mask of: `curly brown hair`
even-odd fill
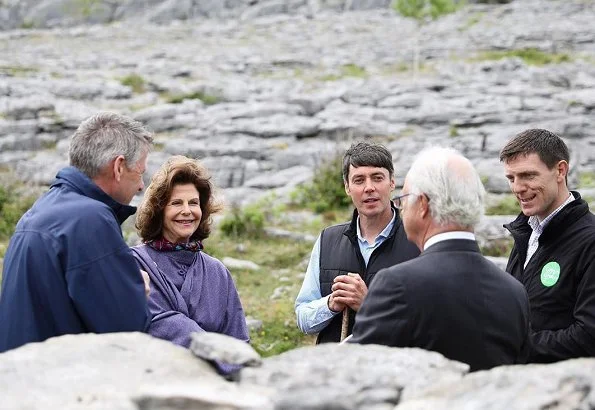
[[[181,155],[177,155],[169,158],[153,176],[137,213],[135,226],[139,235],[143,242],[162,238],[164,210],[174,187],[181,184],[194,184],[199,194],[202,216],[197,230],[191,235],[190,240],[202,240],[207,238],[211,232],[212,214],[219,212],[223,207],[213,196],[215,188],[211,181],[211,177],[207,169],[197,161]]]

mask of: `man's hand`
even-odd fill
[[[342,311],[347,306],[357,312],[359,309],[368,291],[366,284],[358,274],[350,273],[347,275],[340,275],[335,278],[331,289],[332,292],[329,298],[329,308],[334,311]]]
[[[144,281],[146,297],[148,298],[150,293],[150,280],[149,276],[147,272],[141,269],[140,271]]]

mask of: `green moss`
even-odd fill
[[[134,93],[143,93],[145,90],[145,80],[140,75],[132,73],[120,79],[121,84],[125,86],[129,86]]]
[[[498,202],[498,203],[487,208],[485,212],[486,215],[516,215],[520,212],[520,208],[517,199],[512,195],[507,195]]]
[[[451,125],[449,129],[449,137],[454,138],[459,136],[458,127],[455,125]]]
[[[221,98],[217,96],[209,94],[202,92],[194,92],[194,93],[178,95],[172,95],[166,96],[166,101],[169,103],[178,104],[187,99],[198,99],[202,101],[206,105],[213,105],[221,102]]]
[[[572,59],[567,53],[548,53],[535,48],[527,48],[522,49],[499,51],[489,51],[481,53],[478,57],[472,60],[478,61],[485,60],[498,60],[506,58],[517,57],[522,59],[526,64],[530,65],[541,66],[549,64],[556,64],[573,61]]]

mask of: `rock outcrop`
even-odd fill
[[[498,367],[487,371],[468,373],[468,365],[446,359],[440,354],[415,348],[395,348],[373,345],[332,344],[300,348],[274,357],[262,359],[243,342],[221,335],[197,334],[191,351],[141,333],[63,336],[24,346],[0,355],[0,383],[3,393],[0,408],[19,410],[53,409],[190,410],[198,409],[239,410],[271,410],[276,409],[339,410],[409,410],[477,408],[528,410],[549,408],[566,409],[588,409],[593,407],[595,386],[595,359],[575,359],[548,365],[523,365]],[[232,383],[217,374],[211,364],[200,357],[219,360],[227,359],[232,363],[243,365]]]

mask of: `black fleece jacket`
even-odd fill
[[[528,293],[531,311],[532,341],[532,350],[530,361],[547,363],[571,358],[595,356],[595,216],[589,210],[588,204],[581,198],[579,193],[572,191],[575,200],[562,209],[548,224],[539,238],[539,247],[524,269],[523,265],[527,254],[528,241],[532,231],[528,223],[528,217],[521,214],[512,223],[503,226],[510,231],[514,239],[514,246],[511,252],[506,270],[524,285]]]

